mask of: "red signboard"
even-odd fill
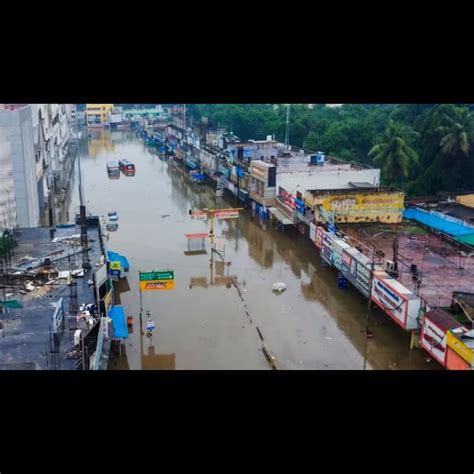
[[[284,188],[280,187],[279,188],[279,196],[282,201],[287,205],[293,209],[297,208],[296,207],[295,197],[288,193]]]
[[[193,239],[201,239],[206,238],[209,236],[208,233],[194,233],[192,234],[185,234],[185,235],[188,240]]]
[[[239,211],[237,210],[222,210],[220,211],[216,211],[214,214],[215,218],[220,219],[234,219],[239,217]]]

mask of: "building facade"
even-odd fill
[[[103,128],[109,126],[109,115],[113,108],[113,104],[86,104],[86,109],[87,127],[98,127]]]
[[[41,204],[39,196],[44,195],[43,186],[43,180],[44,170],[43,163],[35,152],[33,136],[32,105],[17,105],[7,109],[0,110],[0,227],[4,228],[27,227],[35,227],[39,225]]]

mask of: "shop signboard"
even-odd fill
[[[121,270],[110,270],[109,274],[112,279],[117,280],[121,277]]]
[[[304,200],[300,199],[296,198],[298,199],[295,199],[295,208],[297,213],[303,218],[305,217],[305,204]]]
[[[350,248],[349,244],[347,244],[344,240],[340,239],[334,239],[332,246],[332,262],[335,267],[342,272],[345,270],[343,266],[343,254],[344,250]]]
[[[448,346],[446,354],[446,368],[449,370],[471,370],[471,365],[467,362]]]
[[[104,303],[107,311],[111,308],[113,299],[113,292],[111,289],[104,297]]]
[[[332,249],[333,235],[328,232],[323,231],[322,239],[321,254],[322,257],[324,261],[330,265],[332,265]]]
[[[318,226],[316,228],[315,244],[317,248],[321,249],[322,245],[323,234],[324,230],[322,227]]]
[[[314,223],[310,223],[310,234],[309,232],[310,240],[314,243],[315,243],[316,235],[316,225]]]
[[[447,336],[447,346],[450,348],[470,365],[473,366],[473,349],[469,347],[459,338],[450,331],[448,331]]]
[[[120,271],[122,267],[121,266],[121,262],[119,261],[112,261],[109,263],[110,269],[111,270],[118,270]]]
[[[421,335],[421,346],[443,366],[446,366],[447,331],[439,327],[426,316],[423,319],[423,323]]]
[[[387,273],[376,271],[373,276],[371,296],[372,300],[405,330],[417,329],[419,326],[418,318],[420,307],[420,299],[396,280],[390,277]]]

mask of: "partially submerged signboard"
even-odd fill
[[[449,330],[454,330],[462,328],[462,324],[455,320],[454,317],[439,308],[433,310],[428,312],[424,315],[421,336],[421,346],[444,367],[447,361],[447,340]]]
[[[372,300],[405,330],[410,330],[420,328],[419,324],[420,298],[416,296],[409,290],[396,280],[390,277],[386,272],[380,271],[376,271],[373,276],[371,296]]]
[[[174,289],[174,271],[166,270],[167,271],[162,271],[140,272],[139,276],[140,280],[139,284],[142,291],[160,290],[170,290]]]

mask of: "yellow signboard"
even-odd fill
[[[358,193],[342,193],[330,193],[318,197],[322,205],[322,209],[334,213],[336,221],[349,222],[354,222],[372,220],[376,220],[382,222],[394,222],[401,221],[404,207],[404,195],[402,192]]]
[[[174,280],[152,280],[148,281],[140,281],[140,289],[143,291],[166,290],[170,290],[174,289]]]
[[[110,291],[105,295],[104,300],[104,302],[107,309],[109,309],[112,303],[112,291]]]
[[[468,347],[459,339],[454,336],[449,330],[447,333],[447,346],[449,347],[466,361],[472,365],[473,357],[473,350]]]
[[[110,269],[113,270],[121,270],[121,262],[119,261],[112,261],[114,262],[110,262]]]

